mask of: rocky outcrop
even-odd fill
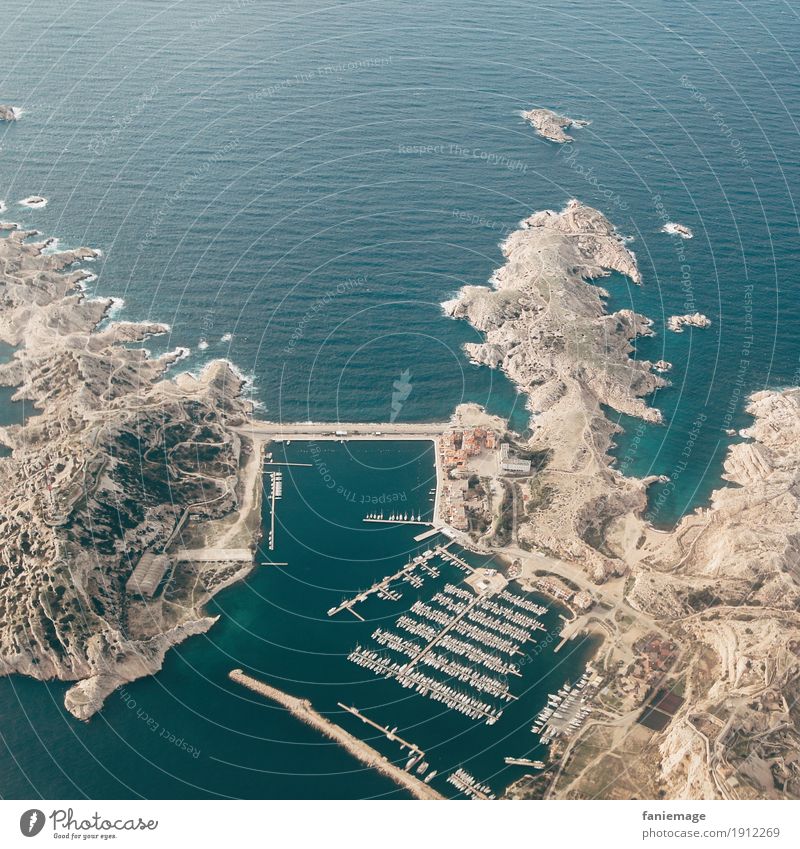
[[[669,534],[649,532],[641,551],[645,553],[627,598],[636,609],[656,617],[688,647],[681,669],[688,702],[660,740],[660,780],[668,798],[796,798],[800,793],[800,767],[795,756],[800,735],[800,567],[800,453],[800,389],[758,392],[749,399],[747,410],[756,420],[740,434],[749,441],[732,444],[725,459],[724,476],[730,485],[715,490],[709,507],[689,515]]]
[[[169,328],[158,323],[102,323],[113,301],[87,298],[79,285],[88,273],[73,266],[96,255],[91,249],[45,252],[50,242],[28,242],[33,233],[17,230],[0,240],[0,338],[18,348],[10,362],[0,365],[0,382],[33,405],[33,414],[21,425],[0,429],[0,438],[13,452],[0,460],[0,487],[4,493],[0,527],[0,674],[17,673],[80,682],[67,693],[66,706],[79,718],[91,716],[114,686],[160,669],[166,650],[186,637],[206,630],[214,622],[201,612],[215,582],[210,574],[182,581],[179,566],[167,577],[164,593],[153,599],[128,595],[124,584],[144,551],[161,551],[175,535],[236,511],[242,440],[233,428],[247,420],[250,406],[241,399],[241,379],[226,361],[211,362],[198,377],[167,378],[166,371],[181,355],[177,351],[154,359],[140,346],[130,345]]]
[[[690,314],[670,316],[667,321],[667,327],[670,331],[678,333],[682,332],[685,326],[701,328],[705,328],[711,325],[711,320],[706,316],[698,312]]]
[[[623,563],[602,547],[603,528],[617,516],[644,508],[645,483],[621,476],[610,468],[607,452],[615,428],[602,412],[602,405],[656,423],[661,416],[641,399],[666,382],[652,372],[650,362],[632,359],[632,339],[652,333],[650,320],[629,310],[606,313],[603,290],[589,281],[617,271],[637,283],[642,282],[635,257],[610,222],[598,211],[572,200],[562,212],[545,211],[532,214],[501,246],[507,262],[492,277],[493,288],[469,285],[443,307],[452,317],[465,318],[485,335],[485,342],[465,345],[469,358],[503,370],[528,397],[533,416],[529,449],[546,453],[551,459],[539,478],[554,493],[550,502],[520,527],[521,542],[583,563],[598,580],[625,568]]]
[[[667,222],[661,229],[662,232],[672,235],[677,235],[684,239],[689,239],[693,238],[693,231],[688,226],[675,222]]]
[[[589,125],[589,121],[578,120],[563,116],[549,109],[543,108],[536,108],[522,113],[522,117],[531,125],[539,137],[561,144],[574,141],[573,137],[567,134],[564,130],[572,128],[581,128]]]
[[[19,112],[15,107],[0,104],[0,121],[14,121],[18,120]]]

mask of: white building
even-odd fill
[[[508,443],[502,443],[500,447],[500,467],[501,471],[521,474],[530,474],[531,464],[531,460],[521,458],[512,454]]]

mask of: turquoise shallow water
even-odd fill
[[[798,187],[796,54],[797,12],[784,2],[616,3],[475,2],[218,3],[207,0],[174,3],[41,0],[34,13],[20,10],[0,23],[8,53],[0,71],[0,100],[24,107],[23,121],[0,128],[0,197],[10,208],[2,216],[60,237],[63,245],[87,244],[102,250],[93,291],[125,298],[124,317],[169,320],[173,333],[159,345],[191,347],[190,369],[215,356],[228,356],[254,378],[254,394],[271,418],[295,419],[386,419],[394,382],[407,370],[412,388],[399,420],[443,419],[460,400],[475,400],[525,426],[521,398],[503,376],[468,364],[459,347],[477,336],[467,325],[442,318],[439,304],[464,283],[483,284],[502,260],[497,242],[527,213],[577,197],[602,209],[633,242],[645,280],[639,289],[618,278],[606,282],[612,308],[631,306],[654,318],[657,336],[637,343],[637,356],[673,361],[672,385],[651,399],[665,414],[660,428],[624,419],[615,455],[629,474],[671,474],[671,487],[653,487],[650,515],[657,524],[670,525],[717,487],[729,429],[747,424],[742,401],[753,390],[796,383],[800,363],[794,330],[800,308],[795,281],[800,245],[795,199]],[[70,784],[39,749],[32,727],[72,765],[78,794],[178,793],[172,779],[117,785],[105,769],[87,770],[81,748],[91,740],[107,765],[124,747],[101,729],[151,740],[116,702],[88,728],[76,728],[43,693],[61,694],[60,686],[0,680],[3,733],[10,746],[0,793],[70,793]],[[210,646],[252,613],[250,582],[219,599],[229,605],[217,630],[171,655],[164,675],[138,685],[158,702],[162,725],[175,708],[164,681],[185,671],[185,656],[225,666]],[[534,103],[593,120],[568,151],[537,140],[516,114]],[[696,309],[712,317],[712,328],[676,335],[664,331],[666,316]],[[250,793],[249,783],[206,766],[203,787]],[[661,233],[662,216],[691,226],[696,236],[687,242]],[[183,770],[178,753],[153,745],[153,758],[168,774]],[[50,198],[46,209],[26,210],[15,202],[35,192]],[[12,760],[21,750],[37,781],[28,786]],[[366,776],[353,795],[386,792]],[[3,423],[21,414],[3,394]],[[286,779],[286,786],[305,793],[303,780]],[[264,778],[263,793],[282,792]],[[201,705],[205,687],[191,692]]]

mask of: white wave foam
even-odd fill
[[[677,235],[685,239],[689,239],[693,238],[693,232],[689,227],[675,222],[668,222],[661,228],[662,232],[672,235]]]
[[[444,315],[450,318],[455,318],[454,312],[460,302],[457,296],[440,303],[440,306]]]
[[[221,344],[222,343],[226,343],[231,342],[233,338],[233,334],[229,332],[225,332],[220,339]]]
[[[180,346],[173,350],[165,353],[159,356],[158,359],[172,359],[172,363],[173,365],[188,358],[191,354],[191,348]]]
[[[111,297],[109,307],[106,313],[106,318],[110,319],[117,315],[124,308],[125,304],[124,299],[117,297]]]
[[[37,195],[33,195],[19,201],[19,205],[34,209],[40,209],[45,207],[48,203],[48,199]]]

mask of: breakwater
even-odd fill
[[[377,751],[316,711],[309,700],[297,698],[246,674],[240,669],[234,669],[229,674],[230,679],[254,692],[283,706],[297,719],[310,726],[339,745],[360,762],[389,778],[417,799],[426,800],[440,800],[445,798],[435,790],[402,769],[393,764]]]

